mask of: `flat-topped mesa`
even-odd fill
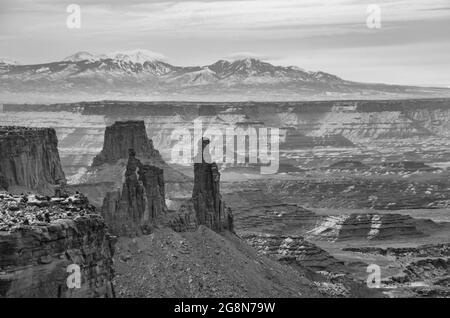
[[[231,209],[226,207],[225,203],[222,199],[220,192],[220,173],[216,163],[209,163],[205,161],[207,154],[204,155],[202,151],[202,162],[198,162],[194,163],[194,186],[192,198],[198,224],[207,226],[213,230],[219,232],[225,230],[233,231],[233,218]],[[202,150],[209,144],[209,140],[202,138]]]
[[[159,162],[162,160],[159,152],[154,148],[152,140],[148,138],[145,126],[144,121],[117,121],[111,126],[106,127],[104,138],[103,150],[94,159],[92,165],[93,167],[108,163],[112,164],[121,159],[127,159],[129,149],[134,149],[137,156],[143,160],[151,160],[155,162]]]
[[[62,169],[58,149],[58,142],[55,130],[51,128],[40,128],[18,127],[11,126],[5,127],[0,127],[0,188],[15,192],[16,188],[18,192],[29,191],[35,191],[41,193],[54,194],[54,186],[66,183],[65,175]]]
[[[148,233],[158,217],[167,211],[165,200],[164,179],[164,171],[158,167],[142,164],[140,160],[136,158],[136,154],[133,149],[129,149],[129,157],[125,174],[125,180],[121,193],[119,190],[107,193],[103,203],[102,214],[112,234],[123,236],[134,236]]]
[[[0,297],[11,297],[68,298],[115,297],[112,282],[114,274],[113,265],[113,259],[115,239],[109,235],[104,220],[81,194],[59,197],[53,197],[34,195],[14,195],[4,192],[0,192]],[[78,268],[81,278],[79,285],[75,276]]]

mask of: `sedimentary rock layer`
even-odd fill
[[[450,257],[450,243],[441,243],[439,244],[432,244],[420,245],[416,247],[385,247],[387,248],[379,247],[352,247],[344,248],[343,251],[355,252],[369,254],[400,257]]]
[[[57,146],[58,142],[54,129],[48,128],[3,127],[0,127],[0,188],[10,188],[19,187],[20,189],[33,190],[40,192],[53,192],[52,187],[57,184],[61,183],[65,183],[65,176],[61,164]]]
[[[312,211],[304,208],[295,204],[275,204],[271,205],[261,206],[248,209],[238,210],[241,212],[235,217],[236,221],[236,230],[261,230],[265,232],[284,232],[292,229],[299,230],[299,229],[306,230],[314,228],[320,218]]]
[[[84,196],[80,195],[50,198],[33,195],[25,196],[15,196],[5,193],[0,193],[0,297],[114,297],[112,282],[113,274],[112,259],[114,251],[114,239],[108,234],[106,226],[102,218],[95,211]],[[79,281],[73,276],[77,274],[74,265],[80,269]]]
[[[263,254],[273,256],[281,262],[303,266],[315,270],[328,270],[342,268],[344,264],[333,257],[329,253],[315,245],[307,241],[302,236],[295,236],[275,235],[259,233],[247,233],[240,236],[250,245]]]
[[[416,237],[425,235],[417,229],[413,218],[407,215],[395,214],[361,214],[355,213],[350,215],[336,216],[327,217],[320,225],[307,233],[312,237],[320,239],[324,239],[333,241],[338,240],[356,240],[360,239],[367,240],[377,240],[390,239],[402,237]]]

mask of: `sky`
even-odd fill
[[[348,80],[394,84],[450,87],[450,0],[204,0],[69,0],[0,0],[0,57],[12,59],[22,64],[33,64],[60,60],[79,51],[87,51],[95,54],[142,49],[153,51],[171,64],[186,66],[191,65],[206,65],[221,59],[236,59],[244,57],[255,57],[277,65],[293,65],[311,71],[323,71],[337,75]],[[71,4],[78,4],[81,10],[81,28],[67,28],[67,7]],[[369,4],[380,7],[381,28],[369,28],[367,24]]]

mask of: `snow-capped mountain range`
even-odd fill
[[[387,97],[424,95],[448,93],[449,89],[426,89],[414,87],[356,83],[342,79],[337,76],[323,72],[309,72],[294,66],[277,66],[252,58],[241,59],[233,61],[221,60],[209,65],[199,66],[175,66],[165,62],[163,56],[146,50],[131,51],[97,55],[86,52],[79,52],[60,61],[42,64],[28,65],[21,65],[8,60],[0,60],[0,88],[11,95],[17,94],[49,94],[65,96],[81,93],[93,97],[122,96],[128,98],[138,97],[150,99],[203,99],[214,100],[221,99],[260,100],[312,99],[335,98]]]

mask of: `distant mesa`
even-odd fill
[[[140,158],[153,161],[156,163],[161,163],[162,161],[161,157],[158,151],[154,148],[152,140],[148,138],[145,126],[144,121],[117,121],[111,126],[106,127],[103,148],[101,152],[93,160],[92,166],[95,167],[106,163],[113,164],[119,160],[128,158],[129,153],[129,149],[134,149],[136,156]]]

